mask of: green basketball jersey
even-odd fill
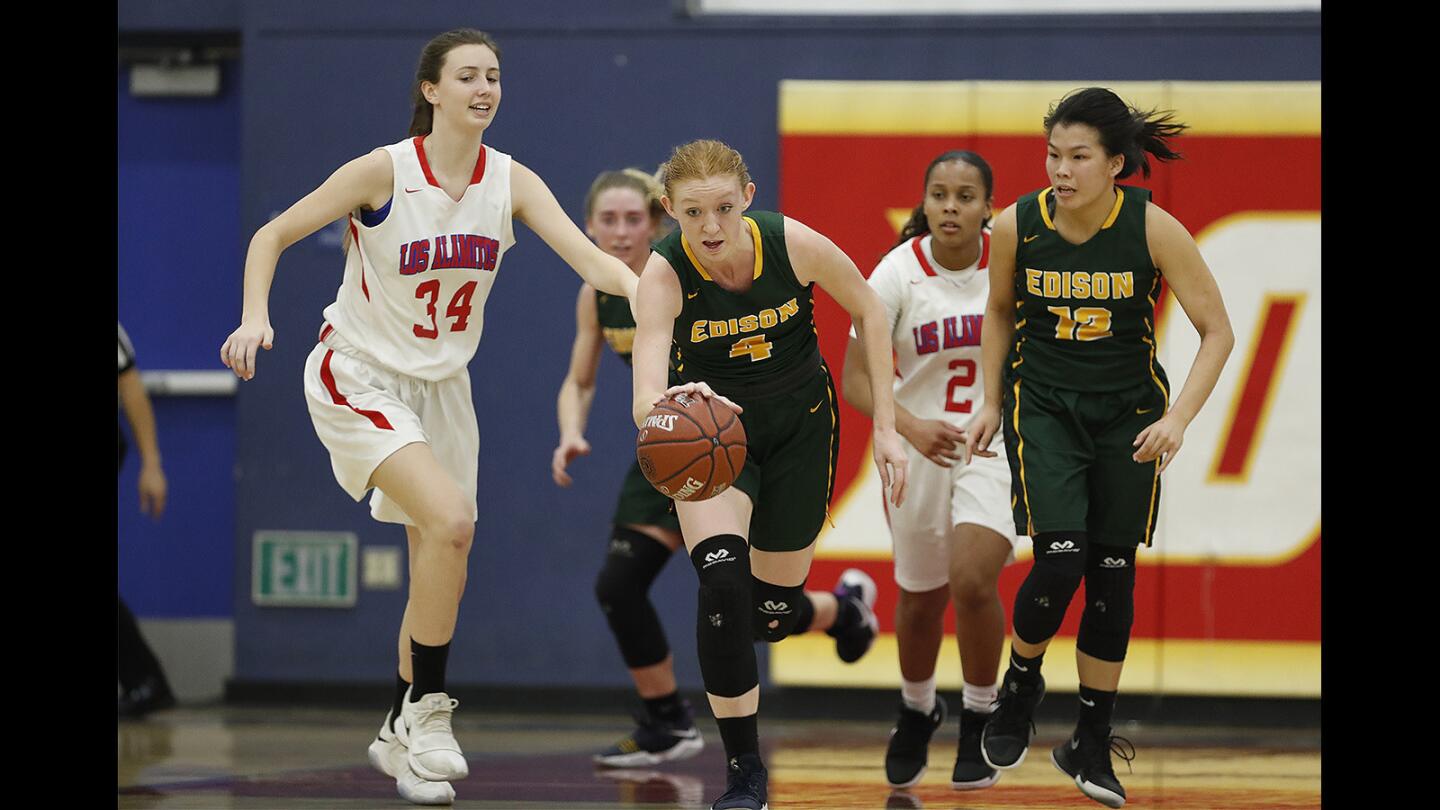
[[[654,245],[654,250],[669,262],[677,274],[684,299],[673,330],[674,364],[682,380],[739,384],[737,390],[760,385],[766,389],[792,376],[816,371],[821,364],[813,312],[813,284],[800,285],[790,263],[785,242],[783,214],[755,210],[744,217],[755,245],[755,259],[752,288],[740,294],[721,289],[710,277],[678,229]]]
[[[608,294],[596,289],[596,300],[598,321],[605,341],[616,354],[628,365],[632,365],[631,355],[636,326],[627,297]]]
[[[1168,392],[1165,376],[1155,356],[1154,311],[1162,277],[1149,256],[1145,227],[1146,207],[1150,197],[1149,190],[1116,185],[1116,204],[1100,230],[1084,244],[1074,245],[1062,238],[1054,226],[1052,189],[1048,188],[1022,196],[1016,203],[1017,240],[1015,267],[1016,323],[1015,342],[1009,357],[1008,376],[1077,391],[1117,391],[1152,379]]]

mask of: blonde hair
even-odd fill
[[[658,222],[663,220],[665,213],[659,199],[663,190],[656,177],[640,169],[628,167],[618,171],[605,171],[595,178],[584,200],[584,218],[588,222],[593,213],[595,201],[601,193],[612,188],[625,188],[633,190],[640,194],[652,219]]]
[[[684,180],[695,180],[728,175],[736,177],[742,188],[752,181],[744,160],[738,152],[724,143],[716,140],[696,140],[675,148],[669,160],[661,166],[665,194],[673,198],[675,183]]]

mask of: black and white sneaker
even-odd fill
[[[952,774],[952,787],[957,790],[970,790],[986,788],[995,784],[1000,776],[999,771],[986,763],[981,751],[981,739],[983,731],[992,715],[962,708],[959,723],[959,737],[956,760]]]
[[[947,706],[942,696],[936,695],[934,708],[928,714],[909,708],[902,702],[897,722],[892,730],[885,756],[885,770],[888,783],[894,788],[907,788],[919,783],[927,770],[928,745],[935,730],[942,725],[947,715]]]
[[[878,634],[878,621],[873,610],[878,594],[876,584],[870,576],[860,569],[850,568],[842,573],[833,591],[838,600],[852,604],[858,612],[858,620],[842,624],[838,621],[826,633],[836,639],[837,654],[844,663],[855,663],[868,652]]]
[[[711,810],[768,810],[768,774],[758,754],[742,754],[730,760],[727,767],[727,790],[711,806]]]
[[[1061,772],[1074,779],[1075,783],[1086,796],[1110,808],[1120,808],[1126,803],[1126,793],[1114,773],[1110,756],[1112,752],[1129,764],[1135,757],[1134,745],[1128,740],[1111,734],[1108,727],[1102,730],[1078,727],[1069,739],[1052,749],[1052,762]]]
[[[1012,673],[1007,671],[1001,687],[995,710],[981,733],[981,753],[986,764],[993,768],[1004,770],[1019,766],[1024,760],[1034,728],[1033,716],[1044,695],[1044,679],[1037,674],[1035,684],[1022,683],[1012,677]]]
[[[685,711],[681,723],[670,723],[654,717],[643,711],[636,714],[637,727],[627,736],[592,758],[595,763],[604,767],[623,768],[647,767],[663,763],[691,758],[704,749],[703,737],[693,722],[693,715],[688,702],[684,702]]]

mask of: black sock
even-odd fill
[[[720,718],[716,720],[722,739],[727,761],[745,753],[759,755],[757,713],[742,717]]]
[[[393,732],[395,722],[400,717],[402,705],[406,692],[411,685],[402,678],[397,671],[396,683],[391,712],[391,727]]]
[[[445,691],[445,673],[450,643],[434,647],[421,644],[411,637],[412,668],[414,680],[410,702],[418,702],[425,695]]]
[[[1114,706],[1118,692],[1113,691],[1102,691],[1090,688],[1081,683],[1079,687],[1080,709],[1079,724],[1093,728],[1107,733],[1111,725]]]
[[[642,699],[650,716],[661,720],[675,727],[692,725],[692,723],[686,714],[684,705],[678,691],[660,697]]]
[[[1025,658],[1012,648],[1010,655],[1010,662],[1007,675],[1022,683],[1031,684],[1038,682],[1044,653],[1043,652],[1033,658]]]
[[[841,598],[837,596],[837,611],[835,619],[830,629],[825,632],[833,637],[844,630],[859,624],[863,617],[858,607],[849,598]]]

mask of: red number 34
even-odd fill
[[[437,339],[439,333],[437,321],[437,303],[440,291],[440,279],[432,279],[419,284],[416,289],[415,298],[426,300],[427,312],[430,321],[429,326],[417,324],[412,326],[415,336],[427,339]],[[446,310],[446,317],[454,319],[450,331],[455,332],[464,331],[468,325],[468,318],[471,311],[471,300],[477,285],[476,281],[472,280],[460,287],[452,298]]]

